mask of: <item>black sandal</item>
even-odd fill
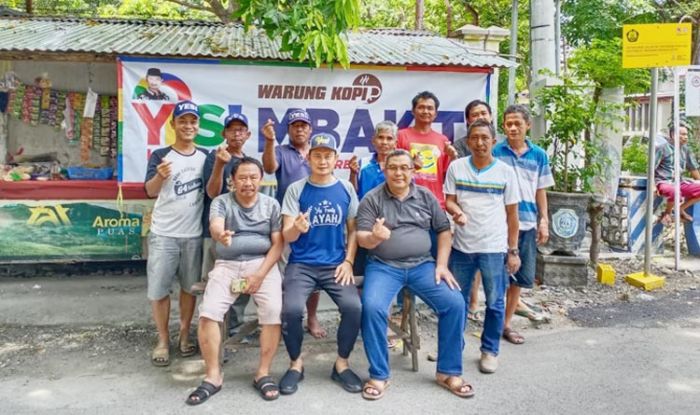
[[[278,385],[275,382],[272,376],[266,375],[257,380],[254,379],[253,385],[260,394],[263,399],[267,401],[270,401],[278,399],[280,394]],[[276,394],[272,396],[267,395],[268,392],[276,392]]]
[[[290,368],[285,373],[280,381],[279,385],[280,393],[284,395],[288,395],[293,394],[297,391],[298,387],[298,383],[304,379],[304,369],[300,372],[296,370]]]
[[[212,396],[221,390],[222,385],[216,386],[209,382],[204,381],[187,397],[186,404],[193,406],[198,405],[208,400]],[[196,400],[193,398],[197,398]]]
[[[335,364],[334,364],[331,376],[332,380],[338,383],[342,386],[345,391],[352,393],[359,393],[362,391],[363,387],[361,379],[349,368],[346,369],[339,373],[336,368]]]

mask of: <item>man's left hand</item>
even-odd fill
[[[435,279],[437,286],[442,282],[440,281],[445,281],[450,288],[454,290],[461,290],[460,286],[447,267],[438,265],[435,269]]]
[[[247,285],[243,293],[248,294],[252,294],[256,293],[259,289],[264,279],[265,275],[254,273],[255,274],[248,275],[244,277],[247,281]]]
[[[335,269],[335,282],[343,286],[348,285],[354,285],[355,281],[352,267],[349,262],[344,261]]]
[[[536,238],[537,245],[542,245],[546,244],[549,238],[549,235],[548,222],[541,221],[537,229],[537,240]]]
[[[450,160],[454,160],[458,158],[458,153],[455,147],[449,143],[447,142],[445,143],[444,152],[449,156]]]

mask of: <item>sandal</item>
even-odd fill
[[[178,341],[179,347],[179,352],[181,357],[189,357],[194,355],[197,351],[196,345],[190,342],[189,338],[182,339],[181,337]]]
[[[300,372],[294,369],[289,368],[280,380],[279,385],[280,393],[284,395],[288,395],[293,394],[297,391],[298,387],[298,383],[304,379],[304,369]]]
[[[510,328],[504,328],[503,333],[503,338],[509,342],[513,344],[518,345],[523,344],[525,340],[523,336],[521,335],[516,331]]]
[[[153,349],[151,357],[151,363],[155,366],[160,367],[164,367],[170,365],[169,352],[169,346],[161,345],[159,344]]]
[[[478,323],[482,323],[484,320],[484,315],[483,311],[479,310],[469,310],[467,313],[467,319],[473,322]]]
[[[442,379],[436,379],[437,384],[444,388],[445,388],[455,395],[464,398],[469,398],[474,397],[475,393],[472,385],[463,379],[459,377],[455,376],[447,376]],[[459,385],[450,384],[450,380],[455,378],[459,379]],[[468,391],[463,389],[468,386]]]
[[[185,403],[192,406],[200,404],[206,401],[212,396],[221,390],[222,385],[216,386],[209,382],[203,381],[188,397]]]
[[[362,397],[366,400],[374,401],[382,398],[385,394],[386,389],[389,387],[390,383],[388,380],[384,381],[378,381],[370,379],[364,385],[362,391]],[[383,386],[379,387],[377,382],[382,382]],[[372,393],[369,391],[375,391],[378,393]]]
[[[253,385],[260,394],[263,399],[267,401],[270,401],[278,399],[280,394],[278,385],[275,382],[272,376],[267,375],[253,381]],[[267,392],[277,392],[271,396]]]

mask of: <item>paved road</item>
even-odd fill
[[[467,348],[464,353],[465,377],[474,382],[477,396],[464,401],[447,393],[432,382],[435,365],[425,360],[425,353],[434,350],[433,328],[427,323],[423,323],[424,345],[420,372],[411,373],[409,359],[392,353],[393,383],[383,401],[365,402],[357,395],[349,395],[328,379],[334,355],[332,346],[313,346],[306,361],[306,378],[296,395],[265,403],[255,393],[250,383],[258,349],[239,351],[225,367],[225,388],[202,407],[188,408],[183,402],[188,393],[198,384],[202,374],[201,360],[176,358],[172,366],[164,370],[150,366],[147,357],[153,339],[141,277],[113,278],[0,280],[0,412],[10,414],[77,414],[282,413],[339,414],[383,413],[598,414],[697,414],[700,400],[700,294],[693,290],[652,301],[571,310],[572,322],[528,331],[526,345],[503,344],[498,374],[482,375],[475,369],[478,353],[475,336],[467,335]],[[351,363],[364,376],[368,367],[359,341]],[[281,349],[273,371],[280,376],[285,370],[286,354]],[[333,321],[334,316],[326,312],[325,317]]]

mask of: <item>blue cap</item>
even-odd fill
[[[326,133],[320,133],[311,137],[310,142],[310,150],[318,148],[327,148],[337,152],[336,147],[336,142],[335,138],[331,135]]]
[[[295,122],[300,121],[304,122],[307,124],[311,125],[311,120],[309,114],[305,110],[301,109],[295,109],[288,113],[287,120],[287,124],[288,126]]]
[[[177,118],[186,114],[191,114],[199,118],[200,118],[198,107],[194,102],[188,100],[184,100],[177,103],[173,111],[173,118]]]
[[[228,127],[229,124],[234,121],[238,121],[242,123],[247,127],[249,126],[247,117],[244,115],[240,113],[231,113],[231,114],[227,116],[224,122],[224,128]]]

